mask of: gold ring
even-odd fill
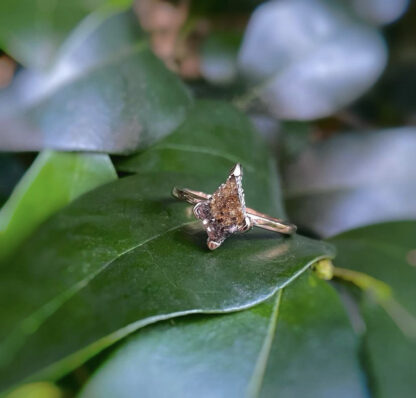
[[[269,216],[252,209],[245,206],[244,192],[242,186],[242,179],[243,173],[241,164],[236,164],[231,171],[225,183],[221,184],[217,190],[211,195],[201,192],[185,188],[183,189],[174,187],[171,194],[176,198],[187,202],[194,205],[193,211],[195,216],[201,220],[207,232],[208,236],[207,244],[209,249],[213,250],[219,247],[224,241],[228,237],[233,234],[246,232],[253,227],[257,227],[276,232],[290,235],[296,232],[297,227],[280,219]]]

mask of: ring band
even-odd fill
[[[180,188],[174,187],[171,194],[176,198],[194,205],[193,211],[195,216],[202,221],[208,235],[208,247],[213,250],[219,247],[227,237],[235,233],[246,232],[254,226],[276,232],[290,235],[295,233],[297,228],[295,225],[259,212],[245,206],[244,192],[242,186],[242,168],[240,164],[236,164],[225,182],[211,195],[201,192],[185,188]]]
[[[246,212],[252,221],[253,225],[257,227],[272,231],[290,235],[295,233],[297,229],[296,225],[289,223],[277,218],[272,217],[260,212],[250,208],[246,208]],[[182,189],[174,187],[172,191],[172,195],[176,198],[187,202],[193,205],[195,205],[203,201],[209,200],[212,196],[202,192],[196,191],[186,188]]]

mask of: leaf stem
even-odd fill
[[[329,259],[318,261],[314,267],[317,275],[323,279],[329,280],[335,277],[351,283],[372,296],[380,307],[385,311],[405,336],[411,339],[416,339],[416,318],[409,312],[394,298],[392,288],[387,284],[367,274],[361,272],[343,268],[335,267]]]
[[[404,335],[410,339],[416,340],[416,318],[409,312],[397,301],[392,297],[390,299],[382,301],[380,304],[385,311],[391,318]]]
[[[245,93],[240,96],[235,97],[232,102],[236,108],[238,108],[240,111],[245,112],[249,109],[252,103],[259,97],[264,86],[265,85],[261,84],[249,90]]]
[[[387,284],[367,274],[361,272],[355,271],[349,269],[341,268],[333,266],[333,276],[337,278],[342,279],[345,281],[351,282],[362,290],[367,292],[373,295],[377,302],[388,300],[392,298],[392,291],[391,287]]]

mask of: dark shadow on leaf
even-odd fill
[[[175,239],[182,241],[180,242],[185,242],[199,248],[201,251],[206,252],[210,250],[207,247],[206,240],[207,242],[207,236],[205,231],[202,226],[197,223],[193,223],[195,224],[187,225],[180,229],[176,235],[175,233]]]

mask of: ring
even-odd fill
[[[242,179],[243,173],[241,164],[236,164],[231,171],[225,183],[221,184],[217,190],[211,195],[186,188],[182,189],[174,187],[171,194],[176,198],[187,202],[194,205],[193,212],[196,217],[201,220],[207,232],[208,236],[207,244],[209,249],[213,250],[217,248],[232,234],[246,232],[255,226],[264,229],[276,232],[290,235],[296,232],[297,227],[280,219],[272,217],[254,210],[245,206],[244,192],[242,186]]]

